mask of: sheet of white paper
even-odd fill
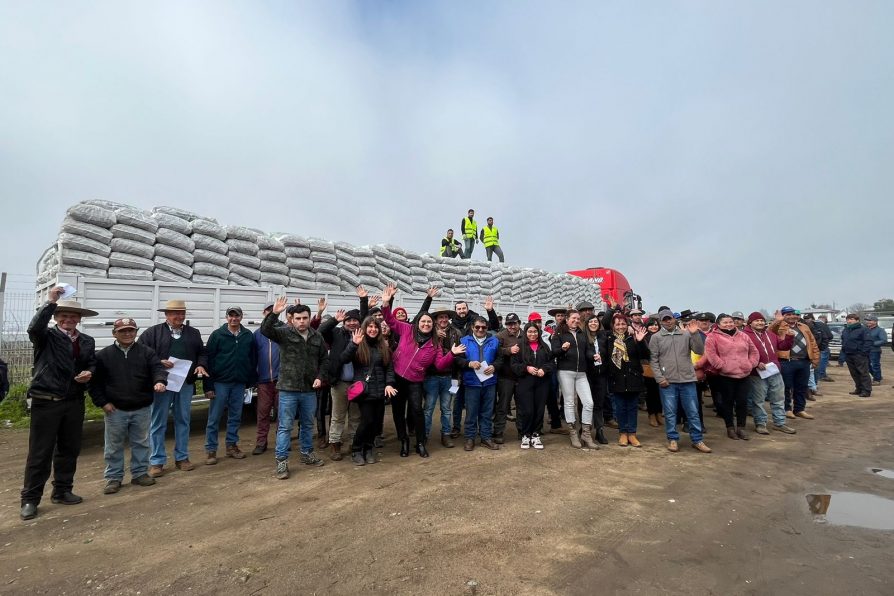
[[[765,379],[780,373],[778,366],[775,363],[771,362],[767,364],[765,369],[763,370],[758,369],[758,373],[760,378]]]
[[[476,375],[482,383],[493,376],[493,373],[489,374],[485,374],[483,371],[490,365],[486,361],[482,361],[480,367],[475,370]]]
[[[192,363],[190,360],[180,359],[173,357],[167,359],[173,363],[173,368],[167,369],[168,377],[166,388],[169,391],[179,392],[181,389],[192,367]]]
[[[76,288],[66,283],[62,283],[58,285],[64,289],[60,299],[68,299],[75,295],[77,292]]]
[[[448,389],[449,393],[454,395],[458,393],[459,388],[459,384],[458,380],[454,379],[451,382],[451,386],[449,390]]]
[[[244,392],[244,396],[243,400],[244,404],[248,405],[251,404],[252,400],[252,391],[250,388],[246,388]]]

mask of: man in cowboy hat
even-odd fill
[[[85,389],[96,369],[95,340],[77,329],[82,317],[96,316],[97,312],[83,308],[77,301],[59,300],[66,289],[58,285],[49,291],[48,300],[37,312],[28,327],[29,338],[34,347],[34,374],[27,394],[32,400],[28,454],[21,497],[21,519],[34,519],[52,468],[54,476],[52,498],[53,503],[71,505],[81,503],[83,499],[72,492],[77,460],[80,450],[85,407]],[[50,318],[55,320],[56,325],[49,327]]]
[[[452,428],[453,396],[450,391],[453,379],[457,376],[455,370],[442,371],[432,368],[424,379],[423,386],[425,396],[424,417],[426,432],[426,436],[430,436],[433,423],[434,408],[439,404],[441,416],[441,443],[446,448],[453,448],[454,444],[450,433]],[[442,350],[450,350],[454,345],[458,344],[461,336],[459,331],[450,323],[456,313],[447,306],[436,307],[425,309],[434,321],[434,331],[437,342]]]
[[[120,490],[124,476],[124,464],[125,446],[129,443],[131,454],[131,484],[141,486],[155,485],[156,480],[148,475],[149,459],[149,431],[150,411],[155,394],[165,392],[167,374],[154,350],[143,344],[136,343],[138,327],[133,318],[121,318],[114,321],[112,334],[116,342],[98,352],[96,372],[90,383],[90,393],[94,404],[105,411],[104,456],[106,466],[104,476],[106,480],[105,494],[114,494]]]
[[[173,410],[175,443],[174,454],[176,468],[188,472],[196,467],[189,460],[188,446],[191,414],[191,404],[197,378],[207,377],[207,354],[200,331],[184,323],[187,307],[184,300],[168,300],[163,308],[157,310],[165,314],[165,322],[147,328],[139,338],[139,342],[155,350],[163,366],[168,369],[174,367],[170,357],[191,361],[190,372],[179,391],[167,391],[155,395],[151,411],[150,434],[150,462],[149,475],[154,478],[163,475],[167,458],[164,441],[169,411]]]

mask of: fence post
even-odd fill
[[[5,292],[7,276],[7,272],[2,272],[0,275],[0,351],[3,347],[3,339],[5,331]]]

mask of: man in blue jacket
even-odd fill
[[[859,314],[848,314],[846,320],[846,326],[842,333],[841,339],[842,343],[841,349],[856,387],[850,394],[865,397],[871,397],[872,382],[869,372],[869,356],[872,346],[872,342],[867,328],[860,324]]]
[[[277,383],[279,375],[280,361],[279,345],[263,335],[258,328],[253,334],[254,341],[257,354],[257,386],[258,390],[256,414],[257,420],[257,428],[256,445],[251,454],[260,455],[267,450],[271,413],[278,410],[278,394]],[[265,318],[273,310],[273,304],[268,304],[262,312]],[[277,321],[276,326],[281,326],[285,323]]]
[[[502,358],[499,351],[499,341],[496,336],[488,335],[488,319],[478,316],[471,321],[472,334],[462,337],[461,342],[466,348],[466,352],[454,359],[463,373],[462,380],[465,391],[466,418],[464,427],[465,443],[464,449],[471,452],[474,448],[476,435],[480,435],[482,446],[495,450],[500,448],[492,439],[493,424],[492,420],[496,393],[497,378],[494,372],[500,366]],[[490,375],[483,379],[478,374]]]
[[[257,352],[252,333],[241,324],[243,313],[241,307],[231,306],[226,311],[227,323],[211,333],[207,346],[210,380],[205,382],[206,389],[205,394],[210,400],[208,420],[206,431],[206,465],[217,464],[218,430],[219,421],[224,409],[228,409],[228,417],[226,437],[226,456],[241,460],[246,456],[238,447],[238,431],[241,424],[241,417],[245,390],[256,382]]]
[[[866,314],[864,318],[865,325],[868,331],[868,335],[872,342],[872,346],[869,355],[869,368],[872,379],[872,385],[878,385],[882,382],[881,360],[881,350],[887,342],[887,335],[884,329],[878,326],[878,317],[874,314]]]

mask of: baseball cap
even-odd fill
[[[542,317],[539,313],[535,312],[533,312],[529,314],[528,319],[529,322],[537,320],[542,322]]]
[[[699,313],[696,317],[696,321],[715,323],[716,319],[715,315],[710,312],[706,311]]]
[[[663,309],[661,310],[660,310],[657,316],[659,321],[669,318],[675,318],[674,314],[671,310],[667,309]]]
[[[744,314],[740,311],[733,311],[731,315],[733,319],[740,319],[745,320],[745,318]]]
[[[138,326],[134,319],[130,318],[118,318],[113,324],[113,332],[124,329],[138,329]]]
[[[228,315],[234,313],[240,316],[244,315],[243,314],[241,307],[237,306],[232,306],[227,308],[226,313]]]
[[[781,314],[785,315],[786,314],[793,314],[797,312],[792,306],[783,306],[780,310]]]
[[[516,313],[510,313],[506,315],[504,322],[506,324],[520,323],[520,319]]]

